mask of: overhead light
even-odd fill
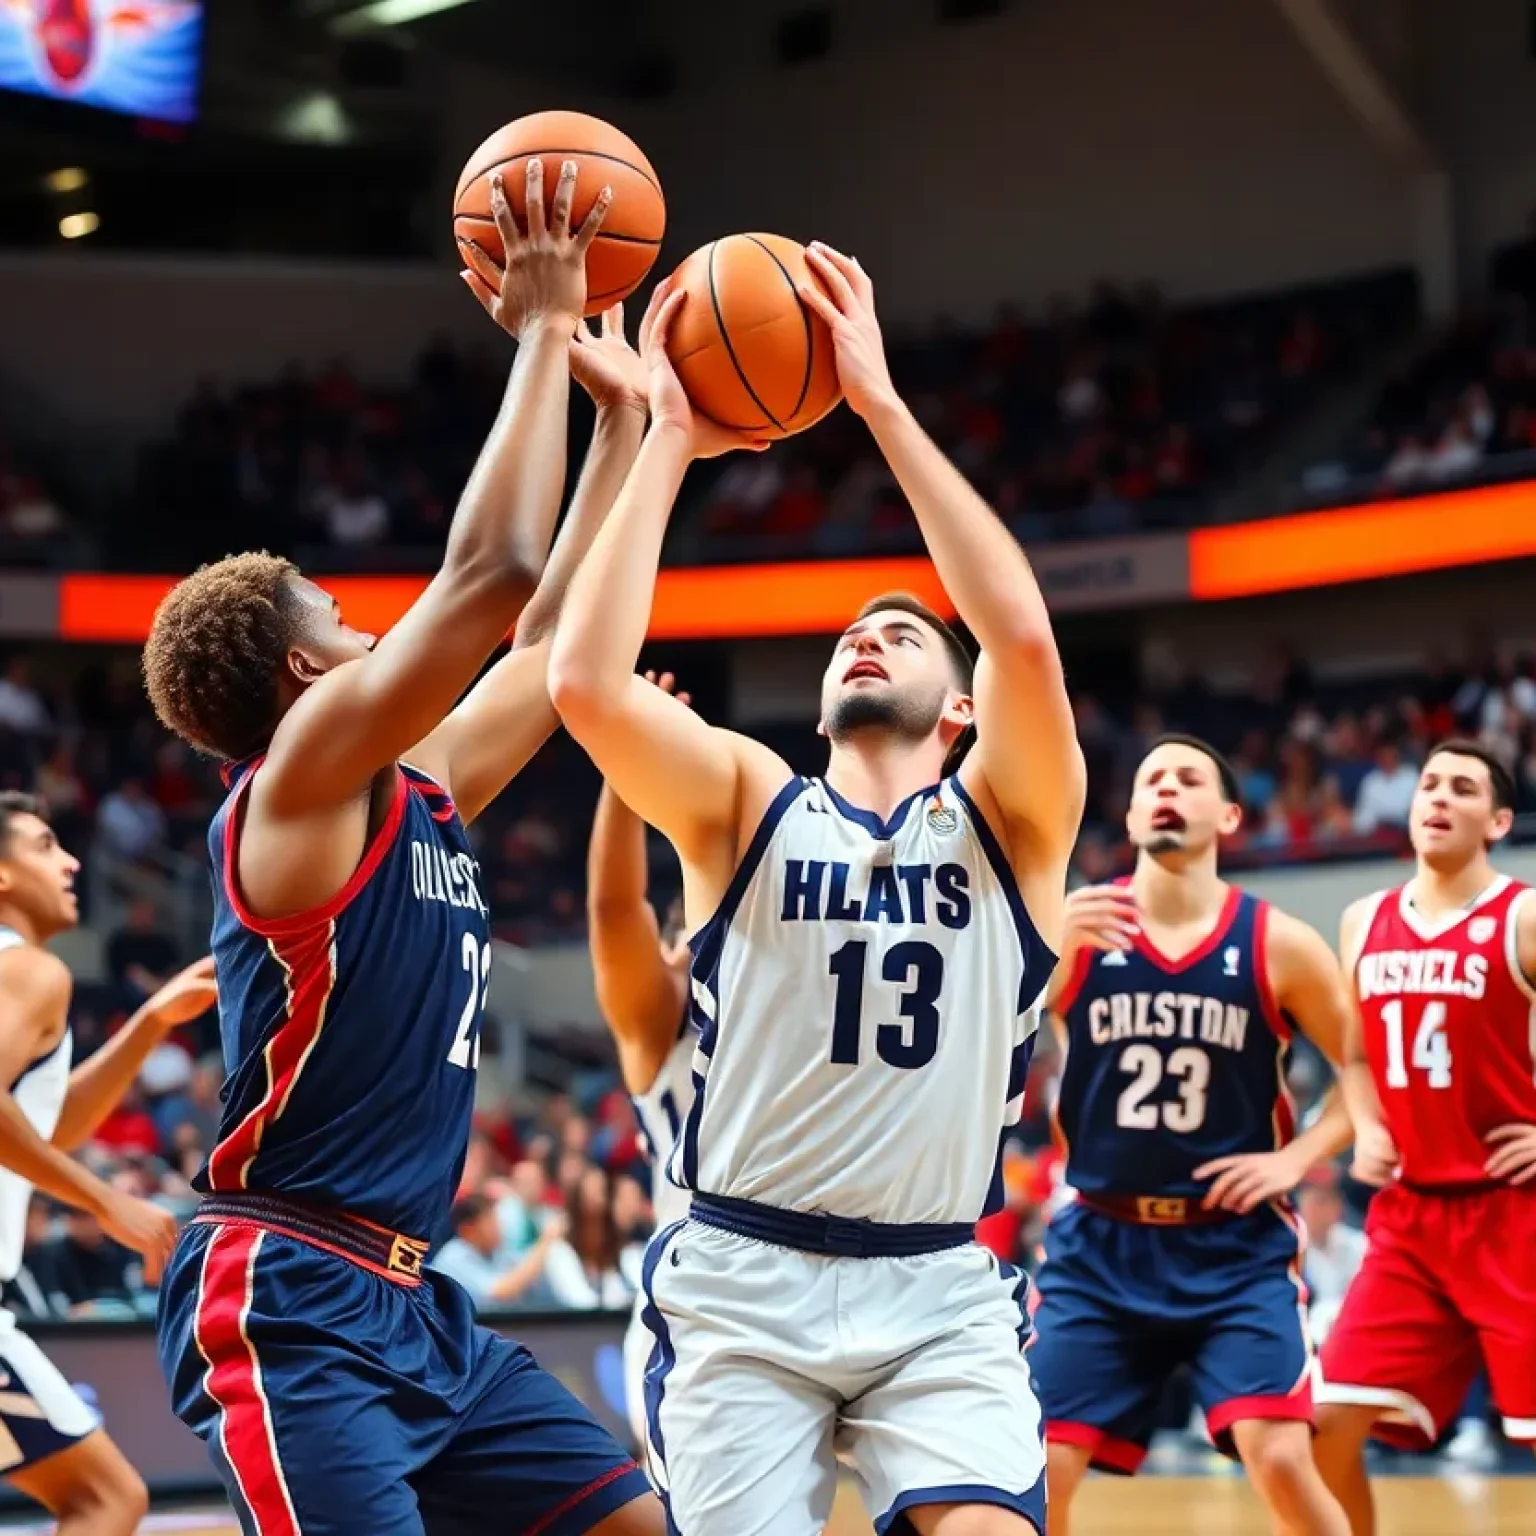
[[[294,100],[279,115],[277,127],[281,136],[295,142],[330,145],[346,144],[355,136],[353,124],[342,103],[334,94],[326,91],[314,91]]]
[[[338,34],[345,35],[364,32],[373,28],[404,25],[430,15],[450,10],[472,2],[472,0],[371,0],[371,2],[335,18],[331,24],[331,29]]]
[[[93,210],[69,214],[59,221],[59,232],[63,238],[71,240],[78,239],[92,234],[99,228],[100,222],[99,216]]]
[[[87,171],[80,167],[64,167],[49,173],[43,180],[48,191],[57,194],[68,194],[79,190],[86,186],[89,180]]]

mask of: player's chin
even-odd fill
[[[1171,829],[1157,829],[1148,833],[1141,842],[1141,847],[1147,852],[1154,855],[1182,851],[1187,847],[1188,839],[1183,831]]]
[[[63,921],[69,926],[74,926],[78,924],[80,915],[78,894],[71,890],[62,894],[60,905],[60,915]]]

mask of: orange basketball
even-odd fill
[[[600,119],[576,112],[550,111],[525,116],[497,130],[472,153],[458,182],[454,204],[455,236],[473,240],[500,262],[505,253],[491,213],[490,178],[500,170],[508,199],[520,226],[526,229],[525,189],[527,162],[536,155],[543,161],[545,211],[552,206],[563,160],[575,160],[578,170],[571,225],[578,228],[604,185],[611,186],[614,199],[601,229],[587,253],[588,315],[597,314],[636,289],[656,259],[665,228],[665,202],[656,174],[645,156],[628,136]]]
[[[722,425],[780,438],[803,431],[827,414],[842,398],[827,324],[803,304],[797,291],[800,284],[818,282],[806,264],[803,246],[789,239],[769,234],[737,234],[720,239],[696,251],[679,267],[674,280],[689,293],[668,339],[668,353],[694,408]]]

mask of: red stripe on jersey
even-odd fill
[[[274,1425],[257,1355],[247,1330],[257,1257],[263,1233],[222,1228],[211,1233],[204,1256],[194,1321],[194,1341],[207,1363],[203,1390],[218,1408],[218,1439],[256,1536],[301,1536],[276,1446]]]
[[[334,920],[359,895],[393,845],[404,819],[412,784],[397,766],[393,797],[383,823],[353,873],[338,893],[320,906],[282,918],[261,918],[248,908],[239,889],[237,874],[238,840],[242,803],[261,764],[259,760],[239,783],[225,812],[222,848],[222,882],[227,899],[241,925],[260,936],[272,939],[298,935]]]
[[[1267,902],[1257,901],[1254,913],[1254,950],[1255,982],[1265,1020],[1278,1039],[1288,1043],[1293,1032],[1272,989],[1268,960],[1268,933],[1271,908]]]
[[[335,921],[331,920],[296,936],[268,939],[269,951],[286,972],[286,1016],[272,1032],[263,1051],[267,1085],[261,1100],[215,1148],[209,1159],[207,1174],[210,1189],[216,1193],[243,1189],[268,1125],[282,1114],[323,1029],[328,1003],[335,984]]]
[[[1049,1011],[1062,1018],[1075,1002],[1089,975],[1094,959],[1099,952],[1085,944],[1079,950],[1074,959],[1071,970],[1058,995],[1050,1005]]]
[[[1188,969],[1210,956],[1226,938],[1239,912],[1243,893],[1237,886],[1229,886],[1225,900],[1212,930],[1201,942],[1183,956],[1172,958],[1163,953],[1147,934],[1144,927],[1138,927],[1134,942],[1136,949],[1169,975],[1175,975]]]

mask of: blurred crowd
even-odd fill
[[[1172,307],[1150,288],[1128,291],[1103,283],[1083,305],[1058,302],[1034,317],[1006,306],[980,331],[939,320],[923,333],[890,337],[893,372],[926,426],[1021,535],[1033,539],[1085,537],[1188,523],[1206,515],[1212,492],[1260,461],[1299,413],[1413,329],[1417,283],[1409,272],[1389,272],[1214,304]],[[142,448],[132,489],[98,530],[102,557],[113,568],[184,569],[234,548],[259,547],[296,555],[312,570],[420,570],[435,567],[457,497],[498,408],[505,375],[504,351],[464,352],[437,341],[420,356],[408,380],[387,386],[360,379],[341,359],[312,370],[293,365],[275,380],[200,383],[163,439]],[[849,412],[840,412],[771,455],[700,475],[678,516],[669,557],[694,562],[913,548],[916,530],[900,495]],[[0,449],[0,533],[47,542],[62,528],[57,505],[36,475],[12,470]],[[578,390],[572,413],[573,472],[590,420]]]
[[[1536,239],[1507,247],[1493,261],[1491,290],[1416,350],[1408,364],[1388,379],[1377,398],[1369,423],[1344,453],[1313,468],[1306,477],[1307,490],[1316,498],[1409,494],[1457,485],[1536,474]]]

